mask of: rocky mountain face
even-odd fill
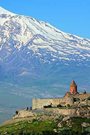
[[[72,79],[76,79],[80,84],[86,84],[86,88],[87,87],[89,86],[89,82],[90,76],[89,78],[90,60],[90,41],[89,39],[85,39],[71,34],[65,33],[59,30],[47,23],[42,21],[37,20],[33,18],[26,16],[14,14],[0,7],[0,77],[0,81],[23,85],[23,83],[27,85],[33,84],[31,85],[40,84],[45,85],[54,84],[56,85],[61,83],[61,85],[66,84]]]

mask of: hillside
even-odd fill
[[[42,116],[39,115],[38,117],[32,120],[28,118],[29,119],[25,119],[21,121],[15,122],[11,124],[8,124],[10,123],[4,125],[0,127],[0,135],[8,134],[9,135],[13,135],[11,134],[16,135],[16,134],[19,135],[23,135],[21,134],[28,135],[49,135],[47,134],[52,135],[71,135],[69,134],[74,135],[89,135],[90,133],[90,118],[70,117],[72,118],[68,117],[58,116],[59,117],[54,116],[53,120],[52,118],[49,113],[49,115],[46,116],[48,117],[43,116],[48,119],[44,119],[44,120],[43,122]]]
[[[27,108],[23,110],[18,110],[16,111],[14,116],[9,120],[4,122],[0,127],[0,133],[1,135],[5,134],[12,135],[34,135],[89,135],[90,133],[90,93],[86,94],[78,94],[78,91],[76,95],[71,95],[68,91],[63,98],[64,99],[63,102],[65,104],[59,103],[56,107],[53,103],[50,107],[48,100],[46,104],[46,102],[45,99],[44,100],[45,103],[42,104],[47,105],[42,107],[44,108],[34,108],[34,103],[32,103],[32,108]],[[56,99],[46,99],[55,101],[56,104]],[[39,102],[40,100],[42,101],[43,99],[39,99]],[[40,101],[38,104],[41,104]],[[73,99],[73,103],[72,101]],[[66,100],[66,104],[65,102]]]

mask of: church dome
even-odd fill
[[[70,85],[70,93],[72,94],[76,94],[77,92],[77,86],[74,80],[73,80],[71,84]]]
[[[71,86],[77,86],[74,80],[73,80],[70,85]]]

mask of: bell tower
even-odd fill
[[[70,85],[70,93],[73,94],[77,94],[78,93],[77,90],[77,86],[74,80],[73,80]]]

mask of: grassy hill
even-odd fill
[[[44,120],[41,119],[41,120],[37,118],[38,119],[33,119],[32,121],[29,119],[17,122],[11,124],[7,124],[0,127],[0,135],[90,135],[90,118],[85,118],[75,117],[71,118],[65,117],[59,116],[61,117],[56,118],[52,120],[48,119]]]

